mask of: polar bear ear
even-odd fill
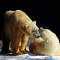
[[[36,25],[36,21],[34,21],[35,26]]]

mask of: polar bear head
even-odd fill
[[[39,37],[40,36],[39,29],[36,24],[36,21],[32,21],[28,22],[25,26],[26,32],[29,36],[35,37]]]

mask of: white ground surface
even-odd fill
[[[58,56],[54,57],[56,56],[38,56],[31,53],[27,53],[22,55],[14,56],[11,54],[6,54],[0,53],[0,60],[60,60],[60,57]],[[28,45],[29,47],[29,45],[32,40],[30,37],[27,47]],[[2,43],[0,39],[0,41],[0,51],[1,49],[1,45]],[[28,47],[27,48],[28,50]]]

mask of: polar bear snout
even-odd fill
[[[38,30],[34,29],[36,30],[32,30],[33,36],[36,37],[40,37],[40,33],[38,28]]]

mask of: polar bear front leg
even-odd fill
[[[11,49],[13,54],[16,55],[21,55],[22,54],[19,49],[19,42],[16,38],[12,40],[11,43]]]
[[[24,53],[27,52],[26,47],[26,46],[28,42],[29,36],[28,36],[24,34],[22,38],[21,43],[20,51]]]
[[[17,31],[14,32],[14,30],[11,36],[11,49],[13,54],[21,55],[22,54],[19,49],[19,45],[21,42],[21,38],[23,34],[21,33],[20,35],[20,31],[17,30]]]

